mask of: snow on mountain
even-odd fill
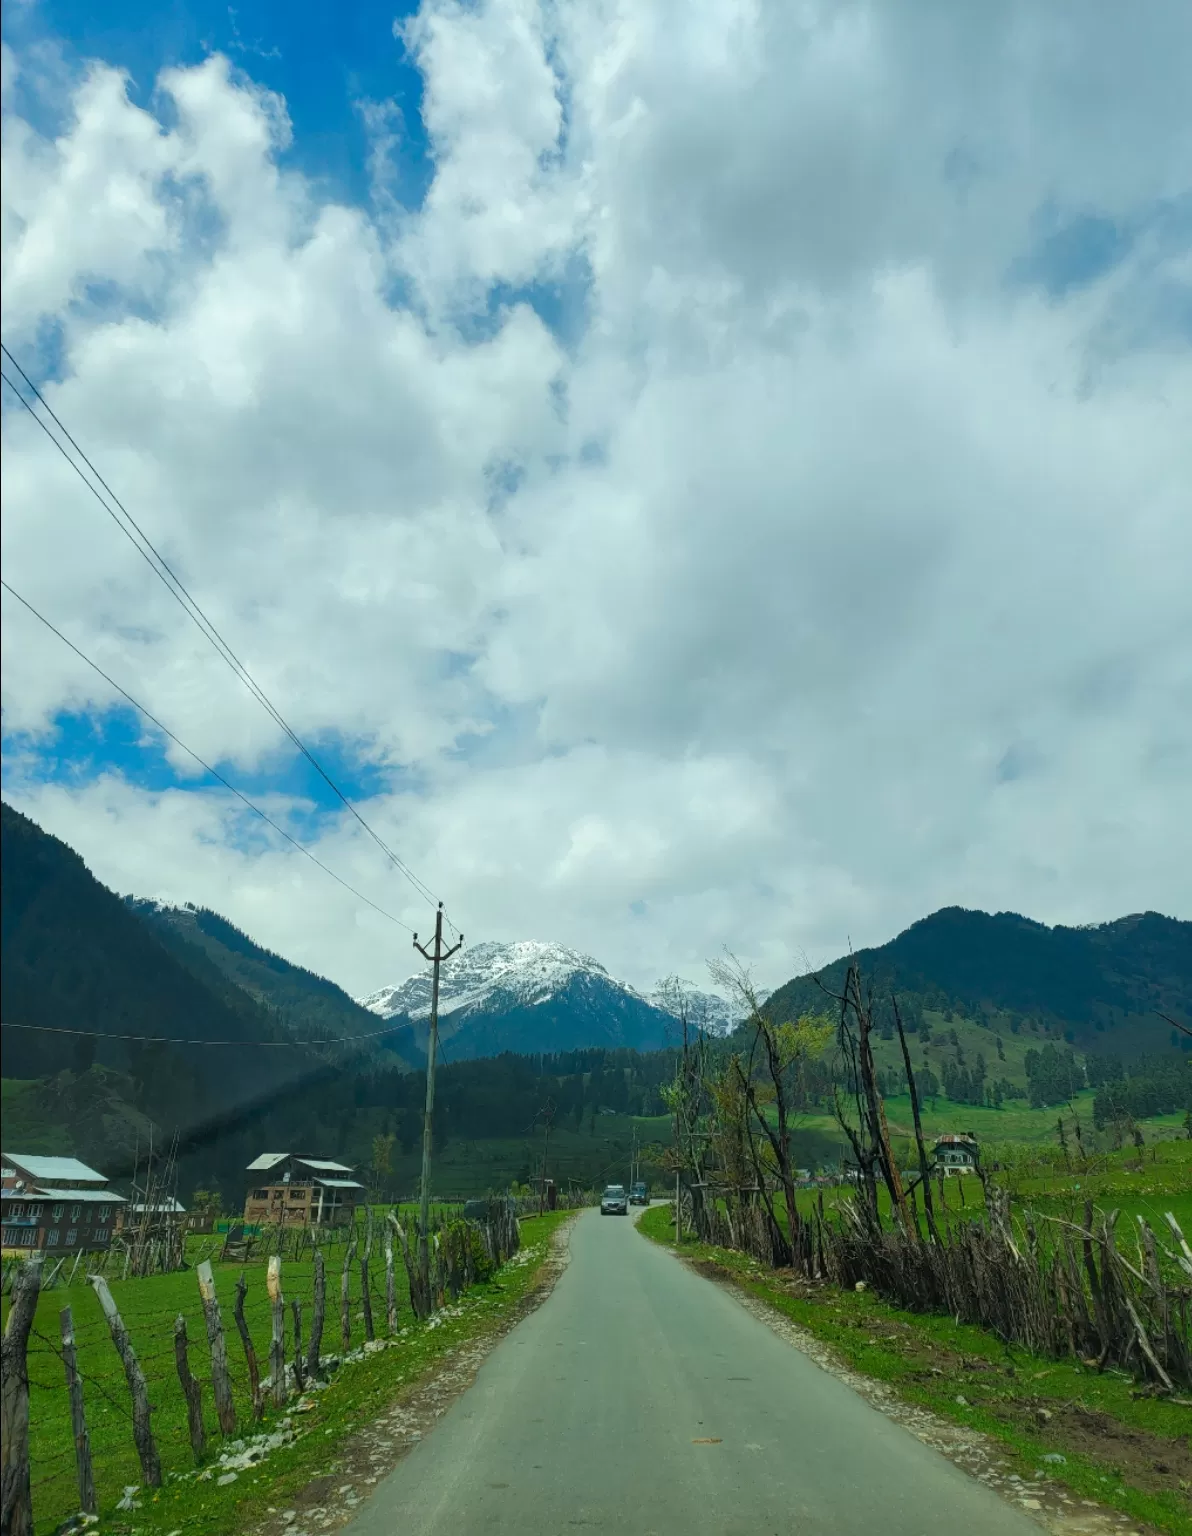
[[[462,1041],[472,1035],[477,1050],[482,1038],[489,1048],[525,1049],[529,1040],[548,1038],[560,1049],[580,1044],[630,1044],[649,1050],[676,1036],[671,1011],[658,991],[647,996],[612,975],[596,959],[561,944],[524,940],[511,943],[487,942],[468,947],[443,966],[440,984],[440,1018],[445,1021],[444,1038]],[[429,967],[399,983],[359,999],[361,1005],[382,1017],[426,1021],[430,1012],[431,978]],[[736,1021],[731,1005],[718,995],[692,992],[689,1019],[714,1033],[727,1033]],[[537,1027],[529,1020],[529,1010],[542,1017]]]
[[[466,948],[442,966],[440,982],[440,1015],[483,1008],[498,991],[503,1005],[535,1005],[548,1001],[578,974],[597,975],[611,985],[632,992],[625,984],[616,982],[595,959],[562,945],[529,940],[511,943],[487,942]],[[386,1019],[401,1015],[418,1020],[429,1016],[431,999],[431,976],[429,967],[400,983],[359,999],[361,1005]]]

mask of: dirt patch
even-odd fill
[[[377,1485],[430,1430],[455,1399],[471,1385],[481,1365],[492,1349],[547,1297],[568,1262],[571,1220],[553,1233],[550,1246],[532,1287],[520,1300],[516,1307],[483,1335],[454,1350],[448,1351],[426,1376],[400,1390],[389,1408],[357,1433],[338,1444],[333,1471],[312,1480],[290,1498],[287,1508],[273,1512],[253,1527],[253,1536],[313,1536],[345,1526]]]
[[[834,1348],[746,1289],[732,1271],[712,1260],[683,1257],[682,1262],[706,1278],[727,1287],[745,1308],[821,1367],[851,1387],[870,1404],[1029,1516],[1054,1536],[1159,1536],[1156,1528],[1067,1491],[1042,1473],[1029,1481],[1013,1470],[1003,1447],[988,1436],[900,1398],[893,1387],[858,1373]],[[1119,1437],[1138,1441],[1134,1451],[1140,1462],[1148,1458],[1154,1482],[1149,1484],[1124,1453],[1119,1468],[1137,1487],[1169,1492],[1185,1474],[1172,1441],[1128,1429],[1102,1414],[1088,1413],[1071,1403],[1045,1405],[1041,1398],[1000,1404],[1013,1410],[1017,1423],[1037,1422],[1039,1408],[1050,1414],[1039,1437],[1056,1456],[1094,1448],[1098,1459],[1106,1460],[1105,1440],[1087,1420],[1100,1420]],[[993,1403],[982,1402],[981,1384],[986,1375],[1002,1376],[1003,1370],[989,1361],[974,1359],[924,1341],[905,1325],[861,1320],[858,1325],[870,1339],[905,1349],[912,1361],[924,1360],[924,1368],[912,1375],[950,1378],[965,1386],[964,1372],[972,1383],[968,1400],[996,1411]],[[829,1304],[831,1293],[790,1276],[782,1285],[790,1293]],[[1078,1421],[1087,1438],[1080,1444],[1070,1426]],[[1178,1447],[1185,1460],[1192,1459],[1187,1447]],[[1172,1471],[1158,1472],[1156,1463]]]
[[[1086,1454],[1106,1463],[1135,1487],[1151,1493],[1170,1492],[1175,1486],[1185,1493],[1192,1509],[1192,1442],[1160,1436],[1122,1424],[1103,1412],[1088,1409],[1079,1404],[1042,1397],[987,1406],[997,1417],[1038,1432],[1040,1444],[1050,1453]]]

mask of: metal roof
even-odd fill
[[[292,1155],[286,1152],[279,1153],[266,1153],[261,1155],[249,1164],[246,1171],[266,1171],[272,1169]]]
[[[23,1190],[4,1190],[0,1196],[4,1201],[25,1201],[38,1200],[44,1203],[67,1203],[126,1204],[125,1198],[110,1190],[97,1190],[93,1188],[44,1188],[30,1186]]]
[[[297,1156],[295,1160],[304,1166],[314,1169],[335,1172],[349,1173],[353,1172],[353,1168],[331,1160],[323,1160],[301,1156]]]
[[[186,1214],[186,1209],[175,1197],[167,1197],[154,1202],[134,1202],[129,1205],[130,1212],[145,1213]]]
[[[316,1179],[315,1183],[324,1188],[337,1189],[364,1189],[364,1185],[354,1180],[332,1179]]]
[[[28,1155],[5,1151],[2,1155],[5,1162],[18,1173],[22,1173],[34,1181],[50,1181],[69,1180],[75,1183],[107,1183],[106,1177],[74,1157]]]

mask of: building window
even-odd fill
[[[64,1206],[60,1203],[54,1205],[52,1213],[53,1219],[58,1220],[62,1217],[64,1210]]]
[[[77,1205],[72,1206],[70,1215],[72,1220],[76,1221],[79,1219],[81,1212],[81,1206]]]
[[[59,1229],[53,1228],[48,1231],[46,1243],[48,1247],[54,1247],[58,1245],[60,1236]]]
[[[67,1230],[66,1239],[66,1246],[75,1246],[77,1241],[77,1229],[73,1227]]]
[[[9,1208],[9,1215],[11,1219],[18,1220],[22,1218],[24,1214],[24,1205],[20,1202],[13,1202]]]
[[[95,1220],[102,1222],[107,1220],[110,1209],[106,1206],[101,1206],[96,1209]]]
[[[95,1230],[94,1235],[95,1241],[105,1243],[109,1240],[109,1231],[105,1228]]]
[[[41,1203],[31,1204],[28,1208],[27,1214],[32,1220],[40,1217],[43,1208]]]
[[[29,1227],[22,1229],[21,1236],[21,1243],[25,1246],[36,1246],[38,1234],[37,1229]]]

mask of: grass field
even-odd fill
[[[149,1383],[154,1433],[167,1477],[164,1488],[139,1494],[140,1509],[124,1518],[140,1532],[201,1532],[205,1536],[235,1536],[257,1514],[332,1462],[337,1443],[365,1423],[447,1351],[473,1335],[495,1325],[527,1294],[549,1234],[567,1215],[560,1213],[522,1221],[523,1246],[530,1259],[504,1267],[490,1284],[475,1287],[432,1326],[414,1322],[399,1260],[400,1344],[343,1366],[328,1389],[310,1395],[311,1410],[292,1417],[302,1436],[226,1486],[194,1480],[184,1401],[177,1377],[173,1349],[174,1317],[186,1318],[192,1371],[202,1380],[210,1464],[221,1449],[209,1380],[209,1354],[194,1271],[110,1284]],[[28,1351],[31,1400],[31,1470],[36,1536],[49,1532],[77,1509],[73,1442],[60,1348],[59,1309],[72,1306],[104,1531],[123,1529],[114,1508],[124,1488],[142,1482],[131,1434],[129,1398],[123,1372],[93,1290],[78,1285],[41,1295]],[[239,1432],[253,1433],[247,1368],[231,1313],[239,1266],[217,1264],[213,1267],[225,1326]],[[246,1316],[264,1377],[267,1373],[270,1318],[263,1263],[247,1267]],[[323,1355],[340,1353],[340,1253],[329,1258]],[[304,1302],[304,1333],[309,1331],[313,1269],[310,1259],[282,1264],[283,1292]],[[378,1337],[384,1338],[383,1264],[374,1258],[370,1284]],[[358,1264],[351,1273],[353,1346],[363,1343]],[[269,1430],[282,1415],[268,1409],[259,1430]]]
[[[887,1384],[901,1397],[994,1438],[1003,1448],[1011,1470],[1028,1481],[1046,1478],[1175,1536],[1192,1536],[1192,1450],[1189,1446],[1189,1408],[1136,1394],[1134,1382],[1114,1372],[1098,1373],[1075,1362],[1059,1362],[1011,1348],[979,1328],[956,1324],[949,1318],[909,1313],[885,1304],[875,1295],[800,1284],[740,1254],[684,1240],[681,1253],[715,1265],[751,1292],[833,1347],[853,1369]],[[638,1228],[652,1240],[674,1247],[673,1209],[659,1204],[644,1214]],[[1045,1462],[1048,1455],[1065,1457],[1062,1464]]]
[[[1172,1211],[1187,1237],[1192,1238],[1192,1141],[1182,1138],[1149,1142],[1140,1165],[1134,1147],[1092,1158],[1085,1170],[1074,1157],[1074,1167],[1032,1171],[1028,1161],[1022,1174],[996,1174],[997,1180],[1010,1186],[1012,1214],[1021,1219],[1029,1209],[1039,1218],[1083,1221],[1084,1202],[1090,1199],[1099,1210],[1119,1212],[1117,1232],[1129,1248],[1139,1215],[1166,1241],[1170,1241],[1164,1213]],[[983,1189],[977,1177],[965,1176],[945,1179],[942,1200],[937,1185],[933,1185],[937,1216],[964,1221],[984,1210]],[[823,1190],[825,1210],[854,1193],[846,1185]],[[798,1198],[800,1213],[809,1215],[818,1198],[816,1190],[799,1190]],[[878,1203],[884,1216],[889,1216],[890,1199],[881,1185]],[[1042,1241],[1047,1241],[1043,1220],[1037,1222]]]

